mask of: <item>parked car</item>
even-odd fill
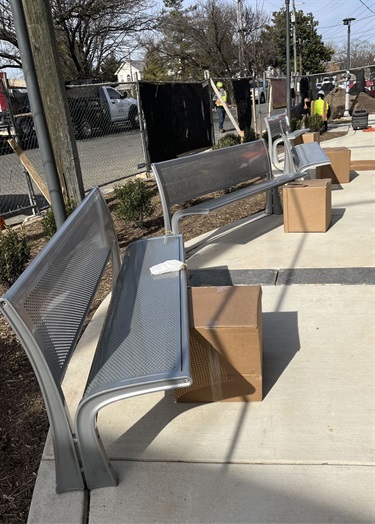
[[[258,80],[260,81],[254,80],[256,81],[250,81],[249,86],[250,84],[250,93],[252,97],[253,87],[254,89],[255,99],[256,101],[260,101],[260,103],[264,103],[266,100],[266,91],[268,91],[269,87],[269,81],[267,80],[266,79],[265,84],[263,80]]]
[[[319,90],[322,88],[322,83],[320,82],[316,82],[315,86],[316,84],[316,89]]]

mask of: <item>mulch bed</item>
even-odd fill
[[[0,483],[0,522],[9,523],[26,523],[34,485],[48,428],[48,421],[43,401],[31,366],[16,338],[2,316],[0,316],[0,346],[1,350],[0,371],[1,375],[0,386],[1,407],[0,412],[0,462],[1,466]],[[205,216],[189,217],[183,221],[181,227],[186,241],[203,233],[261,211],[265,204],[265,195],[257,195]],[[121,220],[112,212],[122,253],[129,243],[139,238],[163,234],[163,224],[161,206],[156,185],[153,180],[148,180],[155,209],[153,215],[147,220],[143,230]],[[45,243],[40,220],[35,220],[25,225],[25,232],[32,246],[32,258],[38,253]],[[110,282],[106,278],[100,287],[89,318],[110,290]],[[116,205],[114,194],[108,194],[106,198],[110,210],[114,212]],[[321,141],[343,136],[342,132],[334,133],[330,132],[322,135]],[[6,290],[0,286],[0,295]]]

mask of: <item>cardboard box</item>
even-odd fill
[[[298,136],[293,140],[293,146],[296,146],[304,143],[303,140],[303,134],[302,134]]]
[[[331,178],[333,184],[350,183],[350,166],[351,150],[346,147],[334,147],[332,148],[324,148],[324,151],[330,159],[331,163],[330,165],[318,167],[316,171],[316,178],[322,179],[327,178]]]
[[[286,185],[283,189],[284,227],[284,232],[326,232],[331,222],[332,215],[331,198],[331,179],[315,179],[313,180],[297,181]]]
[[[307,132],[302,135],[303,143],[320,142],[320,133],[318,132]]]
[[[262,291],[260,286],[226,286],[224,287],[199,287],[189,288],[190,342],[190,353],[193,382],[192,387],[175,389],[175,397],[178,402],[251,401],[262,401],[262,316],[261,299]]]

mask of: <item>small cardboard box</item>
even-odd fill
[[[326,232],[331,222],[332,215],[331,198],[331,179],[312,179],[314,180],[297,181],[286,185],[283,189],[284,227],[284,232]]]
[[[190,353],[193,383],[191,387],[175,389],[175,397],[178,402],[251,401],[262,401],[262,316],[261,299],[262,291],[260,286],[226,286],[224,287],[189,287]]]
[[[330,159],[331,163],[330,165],[318,167],[316,171],[316,178],[322,179],[327,178],[331,178],[333,184],[350,183],[350,166],[351,150],[346,147],[333,147],[331,148],[324,148],[324,151]]]
[[[307,132],[302,135],[302,137],[303,143],[320,142],[320,133],[318,132]]]
[[[296,146],[304,143],[303,140],[303,134],[300,135],[296,137],[295,138],[293,142],[293,146]]]

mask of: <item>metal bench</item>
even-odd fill
[[[278,190],[281,186],[305,175],[297,172],[289,173],[273,177],[267,148],[264,139],[256,141],[152,164],[152,170],[155,176],[160,193],[166,233],[179,234],[179,222],[183,217],[200,214],[206,214],[219,208],[260,193],[267,192],[265,214],[282,213]],[[190,201],[220,190],[228,191],[221,195],[195,204]],[[172,207],[177,204],[184,204],[184,208],[173,212]],[[250,181],[252,185],[233,187]]]
[[[117,480],[101,442],[96,423],[98,411],[110,403],[136,395],[190,385],[187,290],[187,278],[185,269],[156,276],[151,275],[149,267],[171,259],[184,260],[184,249],[181,235],[172,235],[143,239],[130,245],[121,264],[118,244],[110,212],[99,190],[95,188],[88,195],[19,278],[0,300],[0,308],[19,338],[32,365],[44,397],[52,433],[55,460],[57,492],[116,485]],[[74,425],[70,420],[61,383],[79,338],[100,281],[110,261],[113,289],[108,311],[95,352],[84,394],[77,408]]]
[[[281,135],[284,145],[285,164],[289,170],[306,173],[310,178],[311,170],[315,170],[318,167],[330,164],[330,160],[318,142],[306,143],[295,145],[290,141],[284,129],[281,130]]]
[[[295,145],[295,140],[308,130],[298,130],[288,133],[288,120],[286,114],[283,114],[265,118],[267,129],[273,138],[278,137],[273,142],[269,141],[269,151],[272,150],[273,162],[278,162],[277,148],[280,143],[284,144],[284,172],[294,172],[294,171],[306,173],[306,175],[310,177],[309,171],[314,170],[318,167],[329,164],[330,160],[318,142],[306,143]]]
[[[330,160],[318,142],[311,142],[313,143],[300,144],[296,146],[288,146],[286,153],[289,158],[289,163],[292,167],[293,170],[300,172],[307,173],[311,170],[321,166],[330,164]]]
[[[282,114],[265,117],[265,121],[268,139],[269,154],[273,167],[280,171],[278,165],[280,162],[277,151],[278,146],[284,143],[285,148],[285,138],[287,138],[289,145],[293,147],[295,145],[295,141],[307,131],[306,129],[301,129],[289,132],[290,127],[288,118],[286,113],[280,113]],[[288,172],[292,170],[292,166],[288,165],[284,152],[284,172]]]

